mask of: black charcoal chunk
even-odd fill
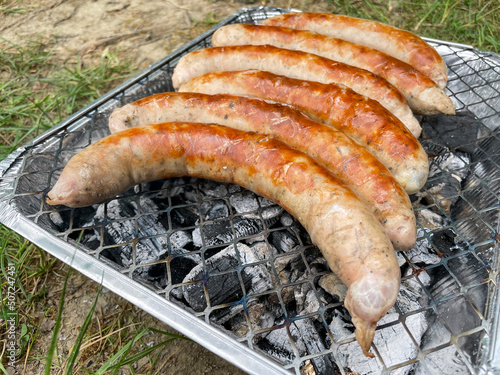
[[[430,139],[434,142],[444,145],[450,149],[470,153],[474,152],[477,146],[475,142],[478,136],[481,124],[470,111],[461,111],[452,116],[448,115],[423,116],[420,122],[422,127],[422,139]]]
[[[202,311],[207,307],[207,303],[205,293],[205,288],[212,307],[227,302],[234,302],[239,300],[243,295],[242,286],[240,282],[240,276],[246,291],[251,290],[254,285],[261,283],[258,289],[263,290],[269,289],[270,277],[266,276],[266,271],[264,267],[245,267],[241,272],[239,278],[237,271],[243,260],[250,261],[258,261],[253,249],[238,242],[236,251],[233,245],[229,246],[210,258],[205,260],[205,273],[202,264],[197,265],[183,280],[184,283],[193,283],[183,286],[183,291],[184,297],[189,305],[197,312]]]
[[[210,208],[207,213],[206,215],[206,219],[209,220],[215,220],[219,219],[226,218],[229,216],[229,210],[228,206],[223,202],[225,201],[216,201]]]
[[[275,231],[271,232],[270,237],[269,235],[270,243],[281,253],[286,253],[295,250],[299,246],[299,242],[296,236],[291,231],[285,230],[283,231]]]
[[[171,220],[173,229],[179,228],[181,229],[192,226],[196,225],[199,219],[199,214],[195,206],[179,206],[181,207],[176,207],[171,210],[170,215]],[[161,214],[162,220],[168,220],[167,212],[163,214]]]
[[[183,281],[192,269],[198,265],[200,261],[195,259],[194,257],[186,256],[179,256],[173,258],[169,263],[171,275],[171,283],[175,285],[183,282]],[[166,265],[165,267],[165,273],[166,271]]]
[[[197,228],[192,232],[194,245],[198,247],[220,245],[231,243],[236,238],[241,238],[251,236],[261,232],[263,229],[262,221],[258,220],[246,219],[240,216],[236,216],[232,220],[223,220],[214,222],[210,222],[202,226],[203,229]],[[202,240],[201,233],[203,233],[204,244]],[[231,227],[231,223],[234,230],[234,233]]]
[[[443,257],[447,257],[461,250],[457,243],[459,242],[456,233],[451,229],[445,229],[438,231],[436,231],[432,234],[431,239],[434,246],[436,252],[438,256]]]

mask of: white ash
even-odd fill
[[[294,299],[296,303],[296,309],[299,314],[302,314],[305,307],[306,296],[309,291],[311,291],[311,285],[308,283],[301,283],[303,284],[296,285],[293,289]]]
[[[217,202],[210,207],[209,208],[205,218],[208,220],[213,220],[225,218],[229,217],[229,207],[222,201],[215,201]]]
[[[429,173],[429,178],[437,174],[442,171],[445,171],[451,173],[451,175],[459,181],[462,181],[467,176],[468,172],[468,166],[470,163],[470,157],[466,153],[458,152],[452,152],[445,154],[441,155],[434,158],[430,166]]]
[[[231,195],[237,192],[238,192],[242,191],[243,188],[239,185],[233,184],[229,184],[227,187],[228,191]]]
[[[275,258],[273,263],[277,273],[280,280],[283,284],[287,284],[290,279],[290,272],[285,269],[289,264],[294,262],[298,260],[301,256],[300,252],[296,252],[286,256],[279,256]]]
[[[429,209],[423,209],[416,212],[417,220],[424,228],[432,230],[439,229],[444,227],[448,221],[448,219]]]
[[[172,233],[169,238],[170,238],[170,243],[172,247],[172,248],[177,249],[183,248],[190,243],[194,242],[191,235],[188,231],[179,230]]]
[[[413,248],[405,252],[406,257],[410,260],[412,264],[421,264],[430,265],[439,263],[442,259],[436,254],[431,252],[432,246],[428,239],[425,235],[431,233],[431,231],[426,229],[423,230],[419,228],[417,230],[417,238],[419,238]],[[399,258],[403,257],[398,253]]]
[[[244,217],[255,219],[261,219],[268,220],[278,216],[283,210],[283,208],[265,198],[256,196],[256,195],[248,191],[241,191],[243,192],[236,193],[230,196],[229,201],[232,206],[238,214],[244,214]],[[262,208],[261,213],[257,212],[261,206]]]
[[[265,242],[258,242],[250,246],[252,252],[244,252],[245,256],[241,260],[242,264],[245,264],[257,262],[265,260],[274,259],[278,252],[276,248],[269,244]]]
[[[280,221],[282,225],[287,227],[292,226],[292,225],[294,221],[293,217],[288,213],[286,212],[284,212],[282,216],[281,214]]]
[[[297,308],[296,309],[299,314],[303,315],[317,313],[321,306],[320,302],[317,297],[316,294],[308,282],[301,285],[300,291],[296,291],[295,295],[295,299],[297,304]],[[320,317],[317,315],[316,319]]]
[[[230,196],[229,201],[232,207],[234,207],[235,211],[240,214],[250,212],[257,211],[259,207],[259,204],[256,196],[255,195],[245,191],[246,192],[242,192],[236,193]]]
[[[61,227],[66,224],[65,223],[59,212],[51,212],[49,215],[50,219],[56,226]]]
[[[405,328],[402,323],[397,323],[376,331],[373,342],[384,361],[387,367],[401,363],[416,357],[418,353],[418,349],[413,343]],[[360,346],[357,342],[351,342],[340,346],[338,350],[339,358],[343,367],[357,374],[373,375],[382,373],[382,366],[377,356],[374,358],[365,357]],[[354,339],[353,327],[347,324],[338,314],[329,326],[335,341],[338,342],[349,339]],[[416,340],[419,346],[420,340],[427,326],[423,313],[419,313],[408,316],[404,322]],[[399,317],[399,313],[388,313],[379,321],[378,326],[397,321]],[[390,374],[404,375],[409,374],[413,366],[406,366],[393,370]]]
[[[219,198],[228,196],[228,192],[227,185],[214,182],[215,181],[207,180],[203,180],[199,185],[200,190],[208,197]]]

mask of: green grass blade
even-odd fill
[[[157,349],[169,343],[178,339],[180,338],[178,337],[172,337],[170,338],[165,340],[161,342],[134,355],[123,360],[119,363],[114,366],[117,366],[116,370],[117,370],[122,366],[130,364],[135,362],[143,358],[153,352]]]
[[[67,375],[71,375],[77,357],[80,351],[81,344],[90,324],[95,308],[97,304],[98,298],[102,289],[102,284],[100,284],[96,296],[89,312],[86,317],[84,322],[79,332],[67,361],[65,373]]]
[[[48,350],[44,372],[45,375],[50,375],[54,353],[57,345],[58,337],[59,330],[61,325],[65,294],[68,280],[72,268],[68,268],[65,278],[60,298],[58,313],[54,328],[54,329],[50,345]]]
[[[117,365],[113,363],[116,361],[123,355],[129,352],[133,345],[138,341],[146,334],[149,332],[149,329],[144,329],[124,346],[119,350],[102,366],[98,370],[94,375],[102,375],[108,370],[116,366]]]

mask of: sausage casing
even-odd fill
[[[211,95],[192,93],[169,92],[150,96],[116,109],[110,114],[109,127],[112,133],[134,127],[163,122],[180,121],[215,123],[245,131],[250,131],[271,135],[291,146],[307,154],[341,179],[358,195],[380,220],[396,250],[408,250],[414,246],[416,239],[416,221],[409,197],[392,176],[390,172],[365,148],[352,140],[343,133],[331,127],[312,120],[295,109],[276,103],[269,103],[262,100],[225,94]]]
[[[157,179],[182,176],[205,178],[238,184],[279,204],[298,220],[308,232],[313,242],[322,252],[330,267],[348,288],[345,303],[356,328],[356,337],[366,355],[373,356],[369,351],[377,322],[394,304],[399,290],[400,272],[395,252],[380,223],[364,204],[349,188],[306,155],[289,147],[275,139],[253,133],[240,131],[223,126],[191,123],[163,123],[125,130],[106,137],[90,145],[70,159],[52,190],[48,194],[48,203],[81,206],[96,203],[114,196],[139,183]]]
[[[297,30],[283,27],[242,24],[230,24],[220,28],[212,35],[212,46],[259,45],[269,44],[281,48],[304,51],[367,70],[385,79],[402,92],[414,114],[431,115],[442,113],[449,114],[455,114],[455,107],[452,101],[440,87],[432,80],[410,65],[380,51],[344,40],[302,30]],[[419,136],[418,129],[410,129],[415,136]]]
[[[302,12],[304,13],[292,13],[276,16],[263,21],[263,25],[288,27],[295,29],[307,30],[338,38],[377,49],[409,64],[430,78],[440,87],[444,89],[448,80],[446,64],[436,50],[415,34],[379,22],[341,15]]]
[[[401,186],[409,193],[415,193],[424,185],[428,175],[428,157],[418,140],[395,117],[379,104],[338,85],[327,85],[316,82],[299,80],[260,71],[246,71],[242,72],[216,72],[193,78],[179,89],[184,92],[200,92],[208,94],[227,93],[236,95],[251,96],[283,103],[296,107],[313,119],[337,128],[364,146],[386,166]]]
[[[246,45],[242,46],[214,47],[194,51],[183,56],[176,65],[172,77],[173,86],[176,90],[184,83],[192,78],[209,72],[224,71],[236,71],[252,69],[265,71],[294,78],[327,83],[337,83],[367,97],[379,102],[405,124],[411,128],[416,120],[403,95],[392,85],[384,79],[366,70],[358,68],[309,53],[284,49],[269,45],[259,46]]]

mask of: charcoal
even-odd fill
[[[211,305],[214,306],[229,301],[235,301],[241,298],[243,293],[238,276],[235,272],[229,272],[239,268],[240,263],[252,263],[258,261],[258,256],[252,248],[244,244],[238,243],[236,252],[233,245],[229,246],[215,255],[205,260],[205,270],[208,275],[217,273],[221,275],[206,278],[204,275],[203,266],[204,265],[200,264],[193,268],[189,274],[184,278],[183,283],[197,282],[183,287],[183,291],[184,297],[190,306],[196,311],[202,311],[207,307],[206,302],[205,293],[202,283],[196,281],[203,280],[208,293]],[[245,267],[241,272],[241,277],[246,291],[250,291],[261,292],[267,290],[271,287],[271,276],[264,265]]]
[[[373,342],[384,361],[387,366],[404,362],[411,359],[415,358],[418,353],[417,349],[410,338],[404,326],[399,323],[393,324],[399,318],[399,313],[387,313],[378,323],[379,327],[389,323],[393,323],[382,329],[377,330]],[[340,362],[343,366],[354,373],[365,374],[380,374],[382,369],[377,359],[365,357],[360,346],[355,342],[340,346],[338,351]],[[336,342],[354,338],[353,326],[345,322],[341,315],[336,314],[330,326],[330,329]],[[427,327],[423,313],[409,315],[404,321],[409,330],[417,341],[418,345],[421,336]],[[401,375],[410,373],[412,366],[408,366],[391,371],[391,374],[396,374]]]
[[[174,232],[169,236],[170,242],[172,248],[178,248],[176,249],[184,248],[189,244],[193,242],[193,240],[190,232],[179,230]]]
[[[236,216],[232,220],[233,233],[230,220],[224,220],[208,223],[203,225],[202,229],[197,228],[192,232],[194,245],[198,247],[207,246],[221,245],[231,243],[236,238],[240,238],[250,236],[262,232],[263,228],[262,222],[259,220],[246,219],[240,216]],[[203,230],[203,241],[201,236]]]
[[[229,216],[229,210],[228,206],[223,202],[225,201],[215,201],[215,204],[212,205],[206,214],[206,219],[209,220],[215,220],[219,219],[226,218]]]
[[[449,346],[427,355],[425,359],[425,368],[419,361],[415,366],[414,375],[440,375],[444,374],[465,375],[470,375],[471,373],[469,369],[457,352],[454,346]],[[434,335],[441,336],[446,333],[437,329]]]
[[[199,188],[203,193],[205,196],[215,198],[220,198],[228,196],[228,186],[227,184],[223,184],[210,180],[200,180],[199,187]]]
[[[424,139],[420,138],[419,140],[422,146],[430,159],[443,154],[449,152],[449,148],[431,139]]]
[[[262,218],[268,227],[274,225],[279,219],[279,215],[283,212],[283,208],[270,201],[265,198],[257,196],[251,192],[246,190],[235,193],[230,196],[229,200],[231,205],[235,210],[239,214],[246,218],[254,219],[258,219]]]
[[[296,295],[295,298],[297,302],[297,307],[298,314],[308,314],[317,313],[321,307],[320,302],[316,296],[314,291],[308,283],[304,283],[306,284],[302,284],[303,287],[300,295]],[[308,286],[305,289],[304,286]],[[304,289],[307,291],[304,293]]]
[[[173,257],[170,262],[171,282],[173,285],[177,284],[182,283],[185,278],[189,273],[195,267],[201,263],[201,256],[197,253],[193,253],[185,249],[181,248],[177,248],[172,250]]]
[[[450,256],[459,251],[461,251],[461,247],[458,243],[457,236],[453,229],[449,228],[433,232],[431,238],[432,242],[434,245],[438,255],[441,257],[446,257]]]
[[[445,213],[449,214],[452,206],[456,203],[462,190],[462,186],[464,179],[469,175],[469,170],[470,156],[462,152],[455,151],[453,152],[446,152],[432,158],[429,173],[429,177],[423,188],[416,194],[423,203],[429,205],[437,204]],[[439,210],[434,208],[440,214]]]
[[[174,229],[178,228],[183,229],[190,226],[195,226],[199,219],[199,214],[195,206],[182,206],[180,207],[176,207],[170,211],[170,216],[173,230]],[[165,212],[166,219],[167,220],[169,219]]]
[[[319,337],[318,333],[314,325],[309,319],[302,319],[296,320],[290,325],[290,332],[300,353],[301,356],[323,352],[326,348],[324,343],[318,339]],[[321,356],[312,358],[311,361],[317,374],[332,374],[339,370],[335,363],[335,360],[331,354]]]
[[[332,296],[334,297],[336,301],[343,301],[347,292],[347,287],[341,281],[336,274],[330,272],[320,278],[319,282],[319,286]]]
[[[442,172],[434,176],[433,180],[428,180],[418,195],[422,197],[422,203],[432,205],[433,203],[440,207],[445,213],[449,214],[451,210],[451,206],[457,202],[459,198],[459,194],[461,193],[461,182],[453,175],[443,172]]]
[[[271,245],[269,245],[265,242],[256,242],[250,246],[253,252],[245,252],[244,255],[252,254],[252,258],[244,258],[242,263],[249,263],[266,260],[272,259],[276,256],[278,252],[277,252],[276,248]]]
[[[270,327],[274,326],[275,316],[280,314],[276,305],[267,303],[261,298],[252,298],[247,301],[247,310],[248,314],[244,314],[244,308],[242,304],[235,305],[230,307],[229,312],[220,315],[213,320],[216,324],[223,325],[228,329],[229,329],[239,337],[245,337],[249,332],[249,321],[253,331],[261,330]],[[216,314],[212,314],[211,318],[215,315]]]
[[[238,214],[248,213],[256,211],[259,209],[259,204],[257,196],[249,191],[244,190],[238,193],[235,193],[230,196],[229,201],[231,205],[235,210]]]
[[[417,238],[419,238],[413,248],[405,252],[404,253],[405,257],[414,265],[420,265],[422,266],[436,264],[440,262],[441,260],[440,254],[436,254],[432,246],[427,237],[424,236],[424,233],[434,236],[436,234],[426,229],[419,229],[417,231]],[[401,257],[400,252],[397,256]]]
[[[108,246],[124,244],[122,246],[109,248],[102,251],[101,255],[121,266],[127,268],[132,266],[155,262],[161,259],[168,251],[168,242],[164,236],[156,236],[156,234],[167,232],[166,228],[157,221],[154,215],[144,215],[139,218],[140,225],[136,225],[135,220],[131,219],[137,216],[138,208],[135,201],[121,200],[114,200],[98,206],[94,216],[90,222],[82,224],[82,227],[92,227],[93,234],[85,239],[86,247],[101,237],[101,226],[105,228],[103,236],[103,245]],[[150,266],[137,268],[138,276],[147,278]],[[149,205],[154,206],[153,202],[148,202]]]
[[[280,222],[283,226],[288,227],[292,226],[294,222],[294,219],[289,213],[285,212],[281,215],[280,220]]]
[[[274,231],[269,235],[269,239],[272,245],[281,253],[286,253],[295,250],[299,246],[299,242],[295,235],[289,229],[284,231]]]
[[[458,112],[453,116],[447,115],[423,116],[420,122],[422,129],[422,139],[431,139],[435,142],[444,145],[450,149],[470,153],[474,152],[476,148],[475,143],[470,143],[478,138],[481,123],[477,120],[472,112],[466,110]]]
[[[285,364],[289,364],[293,362],[296,356],[291,343],[289,339],[293,340],[294,345],[300,356],[322,352],[326,349],[324,343],[318,339],[318,333],[315,327],[309,319],[299,319],[292,322],[288,325],[289,333],[284,329],[276,329],[262,335],[257,342],[256,346],[270,354],[276,359]],[[338,369],[332,356],[328,355],[312,358],[311,361],[317,373],[320,374],[335,373]],[[284,324],[277,320],[276,324]]]
[[[286,329],[277,329],[270,332],[264,336],[260,338],[256,337],[257,341],[255,345],[258,348],[272,356],[273,359],[280,362],[284,364],[288,364],[292,363],[295,358],[292,347],[290,343]]]
[[[452,175],[460,182],[461,182],[465,179],[469,172],[470,156],[467,154],[459,152],[450,152],[433,158],[430,167],[429,173],[429,177],[433,177],[437,175],[442,172],[447,172]]]

